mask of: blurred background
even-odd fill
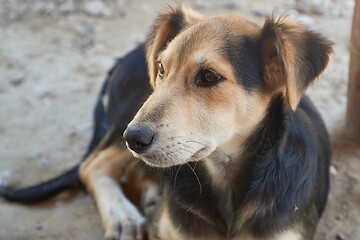
[[[273,11],[279,14],[288,14],[313,29],[318,30],[333,41],[335,52],[332,63],[321,80],[309,89],[308,93],[321,112],[329,129],[334,150],[331,172],[331,191],[326,212],[319,227],[316,239],[323,240],[360,240],[360,147],[354,143],[344,134],[349,58],[348,48],[354,4],[354,0],[229,0],[225,1],[209,0],[166,1],[144,0],[0,0],[0,184],[27,185],[45,180],[69,168],[78,162],[84,152],[90,137],[92,125],[92,111],[100,85],[117,57],[121,56],[143,41],[150,25],[158,13],[166,10],[166,5],[185,4],[207,15],[213,15],[219,13],[238,13],[261,25],[265,17]],[[83,193],[64,193],[52,201],[43,204],[28,206],[10,204],[0,200],[0,240],[77,239],[103,239],[103,229],[94,203],[89,196]]]

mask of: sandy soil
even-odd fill
[[[89,140],[92,126],[91,114],[99,87],[116,58],[128,51],[144,39],[145,34],[157,13],[165,9],[165,4],[175,5],[174,1],[86,0],[0,0],[0,184],[30,185],[49,178],[76,164],[81,157]],[[344,116],[346,108],[346,95],[348,72],[348,45],[350,32],[353,0],[319,0],[304,5],[290,1],[243,0],[223,1],[188,0],[183,2],[207,15],[223,12],[239,13],[259,23],[274,9],[280,13],[289,13],[311,27],[320,31],[334,41],[335,52],[332,65],[322,79],[307,91],[323,115],[330,132],[334,149],[331,179],[331,189],[327,210],[319,227],[316,239],[343,240],[360,240],[360,145],[355,143],[345,134]],[[26,206],[7,203],[0,199],[0,240],[71,239],[103,239],[103,230],[95,205],[89,196],[83,193],[64,193],[52,201],[40,205]]]

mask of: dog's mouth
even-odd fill
[[[189,149],[182,149],[184,148],[175,149],[167,148],[166,151],[162,148],[154,148],[150,151],[145,153],[140,154],[133,151],[131,151],[135,157],[141,160],[146,164],[153,167],[164,168],[170,167],[178,165],[186,164],[189,162],[199,161],[200,160],[211,154],[211,151],[209,154],[209,148],[203,145],[201,148],[192,153]]]

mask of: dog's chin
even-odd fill
[[[212,148],[204,147],[194,153],[188,156],[178,156],[174,159],[175,158],[168,158],[167,159],[166,154],[153,154],[155,153],[149,154],[150,153],[139,154],[133,151],[131,151],[135,158],[137,158],[141,160],[146,164],[149,166],[159,168],[168,168],[173,166],[185,164],[189,162],[193,162],[198,161],[205,158],[211,154],[212,152]]]

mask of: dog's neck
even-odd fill
[[[241,170],[243,168],[244,160],[249,157],[249,151],[255,152],[253,148],[249,149],[248,141],[259,129],[263,125],[263,121],[267,113],[265,108],[263,112],[259,111],[257,118],[256,117],[257,121],[252,121],[242,125],[240,130],[234,134],[232,138],[227,141],[216,148],[214,152],[209,155],[209,156],[202,160],[208,171],[213,184],[215,188],[227,189],[233,187],[233,182],[239,175],[243,174]]]
[[[211,187],[217,194],[220,202],[222,202],[222,218],[225,219],[227,226],[231,226],[236,213],[235,209],[239,206],[239,204],[245,196],[249,179],[249,173],[246,166],[248,163],[247,158],[249,158],[246,139],[248,139],[256,130],[261,123],[260,121],[245,134],[243,134],[243,139],[236,136],[218,148],[210,155],[205,159],[202,160],[205,167],[208,173]]]

